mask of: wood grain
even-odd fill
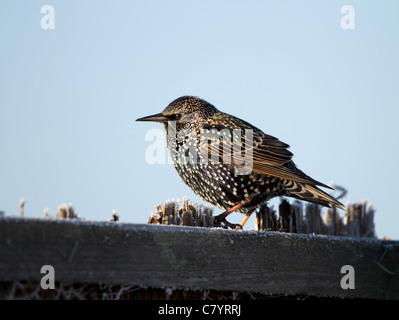
[[[281,233],[277,232],[224,230],[219,228],[203,228],[156,225],[128,224],[117,222],[102,222],[2,217],[0,221],[0,281],[19,281],[28,280],[41,281],[40,269],[44,265],[52,265],[55,269],[55,280],[67,283],[90,283],[119,284],[159,288],[223,290],[269,294],[306,295],[325,297],[343,297],[389,299],[399,299],[399,242],[365,238],[354,238]],[[352,265],[355,270],[355,289],[343,290],[340,285],[341,277],[340,270],[343,265]]]

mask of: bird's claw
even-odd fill
[[[214,220],[216,222],[214,223],[215,227],[221,227],[225,229],[232,228],[230,229],[237,230],[241,230],[243,229],[241,225],[242,224],[233,224],[227,221],[224,217],[216,216]]]
[[[228,224],[225,224],[221,227],[225,229],[229,229],[229,228],[233,230],[241,230],[243,229],[241,225],[240,224],[236,224],[226,223]]]

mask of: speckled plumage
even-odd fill
[[[173,101],[159,114],[139,119],[137,121],[154,121],[161,122],[166,130],[167,138],[167,147],[174,161],[174,165],[180,177],[193,191],[207,202],[226,210],[250,198],[250,202],[237,209],[237,211],[246,212],[253,210],[260,204],[276,196],[287,196],[327,206],[343,207],[341,203],[316,186],[329,187],[313,179],[298,169],[291,159],[293,155],[288,149],[289,146],[272,136],[265,134],[261,130],[242,120],[218,110],[212,105],[204,100],[191,96],[184,96]],[[251,151],[251,167],[247,174],[237,174],[237,170],[246,166],[241,157],[246,149]],[[245,139],[247,132],[251,132],[249,145],[245,145]],[[238,144],[241,150],[234,149],[234,143]],[[230,147],[232,152],[226,152]],[[225,154],[230,155],[223,159]],[[217,158],[220,161],[211,161]]]

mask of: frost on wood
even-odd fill
[[[375,237],[374,212],[375,212],[371,205],[366,201],[360,201],[360,202],[349,206],[345,216],[346,226],[346,230],[349,235],[356,237]]]
[[[279,206],[279,215],[277,219],[276,213],[273,209],[269,209],[266,205],[262,205],[256,214],[255,229],[260,230],[278,231],[283,232],[342,236],[361,237],[376,237],[375,233],[374,218],[374,210],[370,203],[363,201],[353,204],[347,204],[347,210],[342,217],[340,211],[335,208],[328,208],[325,214],[322,214],[324,207],[312,203],[308,203],[304,206],[302,202],[296,200],[291,204],[284,198]]]
[[[59,299],[108,299],[139,298],[138,292],[142,292],[142,298],[153,297],[154,290],[147,288],[156,288],[164,299],[176,297],[178,290],[187,294],[196,294],[198,290],[211,290],[268,294],[306,295],[362,298],[398,298],[397,284],[399,249],[398,242],[388,242],[372,238],[361,238],[273,232],[224,230],[220,228],[181,227],[176,225],[154,225],[60,219],[8,217],[0,219],[0,283],[0,298]],[[56,290],[37,290],[42,276],[39,272],[41,266],[50,263],[55,267]],[[342,290],[339,284],[342,276],[338,271],[346,264],[353,265],[356,270],[356,290]],[[116,286],[109,293],[101,284]],[[288,218],[292,226],[296,227],[295,219]],[[241,281],[232,281],[238,274]],[[26,281],[33,281],[29,286]]]
[[[75,214],[75,209],[72,203],[68,203],[70,204],[62,204],[58,206],[57,219],[78,219],[78,217],[76,213]]]
[[[208,227],[214,227],[213,208],[207,206],[194,204],[190,204],[188,199],[184,198],[183,201],[182,207],[179,206],[180,200],[169,200],[161,203],[157,206],[155,211],[151,212],[148,223],[151,224],[159,224],[176,225],[185,226]]]
[[[25,198],[21,198],[20,201],[20,206],[19,204],[20,210],[20,216],[23,216],[24,214],[24,208],[26,201],[26,199]]]
[[[370,204],[366,201],[362,201],[354,204],[347,204],[347,210],[344,214],[336,208],[325,208],[316,204],[310,203],[304,203],[295,199],[292,203],[283,198],[276,212],[272,205],[270,208],[266,203],[260,206],[256,212],[255,225],[255,230],[262,231],[276,231],[290,233],[317,234],[342,236],[363,237],[375,237],[374,224],[374,210]],[[213,208],[202,205],[190,204],[188,199],[184,199],[182,203],[173,199],[161,203],[157,206],[155,211],[151,212],[148,223],[151,224],[160,224],[203,227],[214,227]]]
[[[276,212],[272,205],[270,208],[266,205],[262,205],[257,211],[256,213],[255,224],[255,229],[257,230],[270,231],[278,231],[280,227],[280,225]]]
[[[115,209],[112,210],[112,215],[110,219],[108,219],[108,221],[113,222],[118,222],[119,220],[120,215],[119,214],[117,210]]]

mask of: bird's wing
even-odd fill
[[[204,145],[200,143],[200,150],[208,152],[209,159],[219,159],[223,162],[223,158],[230,145],[231,151],[232,164],[238,167],[244,167],[252,164],[252,172],[295,181],[312,185],[317,185],[330,188],[324,184],[313,179],[297,168],[291,160],[293,155],[288,149],[289,145],[272,136],[263,133],[262,131],[239,119],[234,118],[230,121],[225,117],[223,120],[223,125],[212,123],[203,127],[203,143],[204,137],[208,137],[208,143]],[[233,140],[233,148],[231,146]]]

